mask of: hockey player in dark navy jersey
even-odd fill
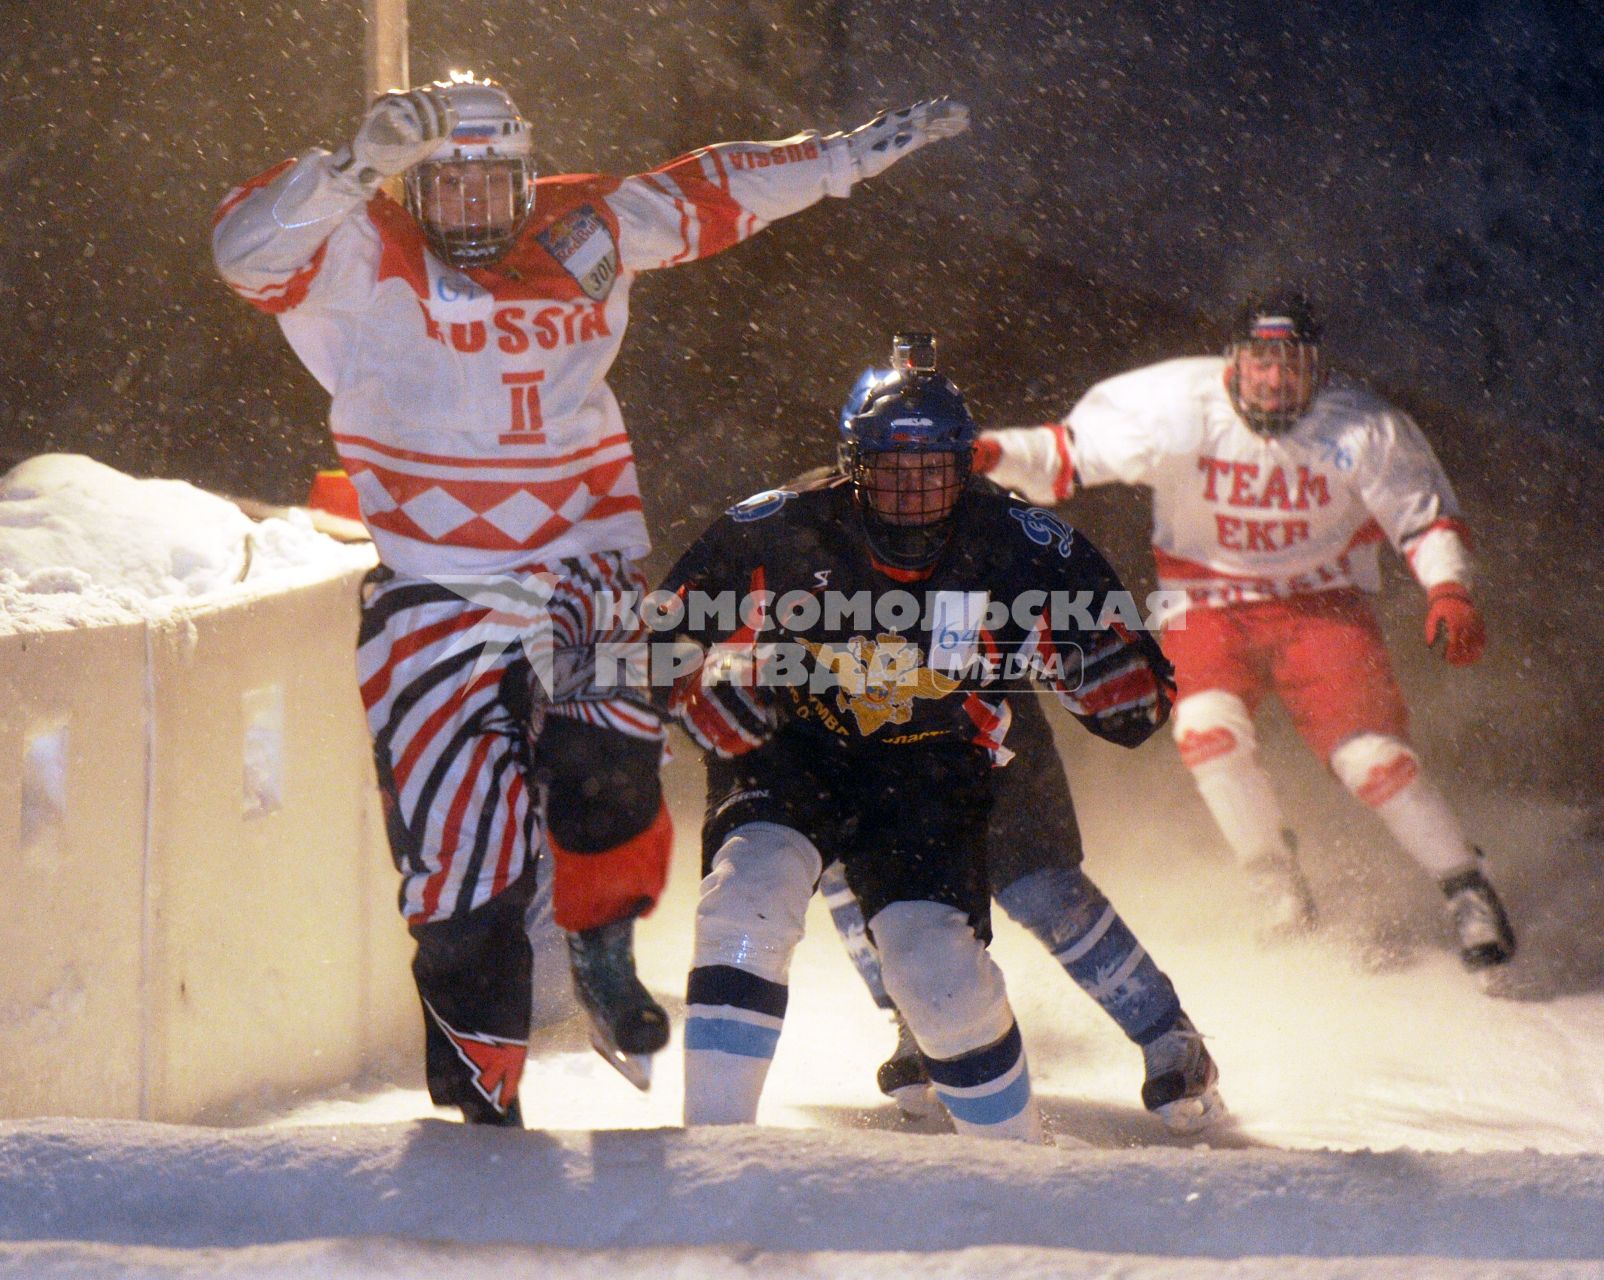
[[[1167,663],[1148,636],[1116,621],[1123,588],[1096,549],[1056,518],[969,476],[976,427],[957,391],[914,346],[901,367],[861,383],[844,429],[844,475],[759,495],[736,506],[687,551],[664,584],[681,605],[672,710],[710,754],[704,871],[686,1026],[686,1123],[751,1122],[785,1013],[787,969],[809,899],[825,866],[839,861],[881,957],[885,988],[905,1017],[937,1093],[960,1132],[1034,1140],[1041,1133],[1022,1048],[1000,974],[990,960],[985,835],[1010,715],[1006,694],[1034,678],[1052,686],[1089,730],[1135,747],[1164,721],[1169,703]],[[1165,993],[1150,1035],[1165,1036],[1184,1018],[1170,986],[1130,940],[1130,971],[1105,975],[1115,987],[1145,963]],[[1193,1080],[1179,1080],[1168,1102],[1212,1090],[1214,1071],[1194,1033]],[[1089,953],[1115,930],[1092,909],[1081,939]]]

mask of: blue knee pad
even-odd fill
[[[1156,1039],[1171,1027],[1182,1010],[1172,983],[1151,959],[1101,891],[1079,868],[1054,867],[1031,872],[996,893],[996,900],[1010,917],[1037,937],[1082,989],[1140,1046]]]

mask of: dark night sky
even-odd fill
[[[1552,0],[1446,6],[1426,0],[1296,8],[1259,2],[894,4],[881,0],[666,0],[651,4],[412,2],[413,78],[468,66],[502,79],[532,117],[545,170],[636,171],[707,141],[852,127],[881,107],[949,91],[975,108],[970,136],[919,155],[846,201],[828,201],[719,259],[645,279],[614,380],[635,440],[661,561],[728,500],[831,455],[834,408],[897,325],[930,326],[983,422],[1037,421],[1062,414],[1091,380],[1151,359],[1214,347],[1234,295],[1269,275],[1297,274],[1328,304],[1335,360],[1413,408],[1440,451],[1482,536],[1492,622],[1538,657],[1506,692],[1489,675],[1454,733],[1522,745],[1520,722],[1538,723],[1555,760],[1597,744],[1597,714],[1546,715],[1597,663],[1598,574],[1574,555],[1601,527],[1589,489],[1603,450],[1604,10]],[[105,3],[6,6],[0,119],[0,456],[79,451],[137,475],[163,475],[278,501],[300,499],[315,467],[330,463],[322,395],[269,322],[232,298],[214,276],[207,248],[211,210],[229,186],[307,145],[342,141],[361,113],[360,3]],[[1145,563],[1140,502],[1098,493],[1074,512],[1138,578]],[[1418,601],[1400,591],[1388,625],[1412,636]],[[1531,781],[1557,771],[1532,749]]]

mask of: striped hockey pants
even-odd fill
[[[377,569],[365,585],[357,667],[394,861],[401,875],[400,907],[420,948],[414,964],[428,1032],[430,1088],[436,1102],[461,1106],[470,1118],[506,1123],[513,1108],[529,1028],[530,948],[523,926],[524,910],[534,893],[540,845],[552,848],[556,920],[568,930],[590,928],[650,907],[661,890],[671,837],[656,775],[666,729],[639,691],[619,686],[599,658],[641,639],[639,624],[621,620],[606,600],[648,588],[636,566],[617,553],[605,553],[497,577],[421,579]]]

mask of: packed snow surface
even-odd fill
[[[900,1120],[872,1083],[892,1032],[859,985],[818,901],[792,971],[792,1006],[757,1128],[681,1130],[678,1040],[659,1059],[651,1093],[637,1094],[594,1055],[573,1018],[538,1032],[522,1088],[528,1132],[471,1131],[431,1108],[411,1062],[395,1064],[409,1088],[368,1081],[327,1099],[258,1098],[223,1129],[47,1118],[0,1124],[0,1275],[469,1276],[507,1267],[528,1275],[839,1276],[1353,1276],[1604,1275],[1604,998],[1596,989],[1559,992],[1553,940],[1534,927],[1531,950],[1489,991],[1459,968],[1434,905],[1402,933],[1366,904],[1326,893],[1328,926],[1313,939],[1272,948],[1257,943],[1240,876],[1203,839],[1179,853],[1159,829],[1118,843],[1106,838],[1119,818],[1087,799],[1092,870],[1173,978],[1217,1057],[1234,1124],[1197,1138],[1171,1136],[1139,1107],[1140,1056],[1024,932],[1000,919],[994,951],[1007,974],[1054,1147],[991,1145]],[[641,972],[680,1021],[695,887],[695,764],[682,756],[669,773],[681,833],[668,897],[640,931]],[[1499,830],[1514,859],[1574,837],[1577,814],[1524,811],[1525,835]],[[1093,774],[1125,759],[1136,787],[1169,761],[1162,750],[1116,758],[1094,743]],[[1312,859],[1317,890],[1337,867]],[[1537,903],[1516,899],[1529,922]]]
[[[65,1236],[78,1244],[0,1248],[0,1266],[75,1265],[91,1272],[114,1257],[159,1271],[183,1265],[181,1248],[229,1258],[224,1274],[347,1274],[344,1262],[378,1250],[356,1274],[436,1275],[439,1263],[542,1258],[559,1275],[564,1251],[626,1248],[695,1274],[699,1258],[722,1253],[725,1275],[851,1274],[843,1248],[904,1257],[867,1268],[869,1275],[919,1266],[909,1254],[943,1253],[939,1274],[983,1275],[1012,1255],[1028,1274],[1097,1273],[1116,1254],[1172,1259],[1170,1274],[1197,1273],[1243,1255],[1353,1258],[1348,1274],[1381,1274],[1403,1257],[1427,1274],[1460,1275],[1464,1260],[1598,1259],[1604,1203],[1604,1158],[1433,1156],[1413,1152],[1304,1155],[1271,1151],[1061,1151],[990,1147],[975,1141],[879,1133],[742,1129],[511,1133],[475,1131],[433,1119],[412,1124],[238,1132],[154,1128],[121,1122],[24,1122],[7,1132],[0,1154],[10,1191],[0,1212],[0,1233],[43,1241]],[[91,1223],[74,1206],[100,1204]],[[595,1255],[586,1253],[580,1274],[592,1275]],[[434,1244],[395,1247],[404,1236]]]

